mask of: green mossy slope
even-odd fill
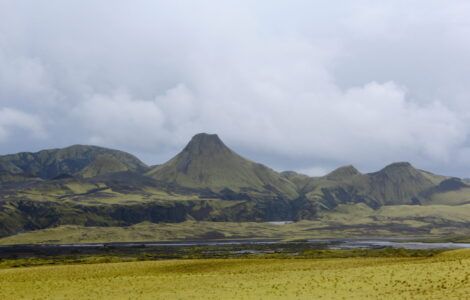
[[[229,189],[236,192],[253,191],[264,192],[292,199],[298,196],[295,185],[275,171],[261,164],[250,161],[240,156],[224,145],[217,135],[212,135],[203,133],[195,136],[192,139],[182,152],[166,163],[150,170],[146,175],[165,182],[169,182],[188,187],[199,188],[208,188],[215,192],[219,192],[225,189]]]
[[[143,171],[148,167],[134,156],[130,154],[120,151],[94,146],[74,145],[66,148],[60,149],[43,150],[35,153],[26,152],[15,154],[0,156],[0,171],[5,171],[14,174],[26,174],[46,179],[50,179],[63,174],[68,174],[72,175],[76,174],[102,155],[107,155],[113,157],[130,170],[137,171]]]

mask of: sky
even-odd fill
[[[348,1],[282,0],[237,1],[123,0],[50,0],[46,1],[0,0],[0,155],[68,146],[74,144],[91,144],[128,151],[150,165],[162,163],[179,152],[194,134],[201,132],[216,133],[231,148],[245,157],[265,164],[277,170],[294,170],[315,176],[322,175],[340,166],[351,164],[363,172],[376,171],[393,162],[408,161],[418,168],[446,175],[470,178],[470,1],[401,0],[387,1],[365,0]]]

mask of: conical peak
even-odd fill
[[[194,135],[191,140],[190,143],[222,143],[222,142],[218,136],[217,134],[200,133],[195,135]]]
[[[228,189],[236,193],[250,191],[257,191],[267,195],[271,195],[277,198],[281,195],[292,199],[298,197],[295,185],[281,176],[281,175],[265,166],[248,160],[237,154],[226,146],[219,138],[216,134],[201,133],[194,136],[191,140],[181,152],[170,160],[162,165],[156,167],[145,174],[160,181],[174,183],[183,187],[200,188],[208,188],[217,193]]]
[[[222,151],[226,152],[231,150],[220,140],[217,134],[199,133],[192,137],[190,141],[184,149],[183,152],[195,152],[199,153],[208,152],[215,152]]]

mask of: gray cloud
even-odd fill
[[[396,1],[387,4],[374,1],[297,1],[293,4],[286,1],[135,1],[51,1],[40,3],[28,1],[2,1],[0,5],[0,153],[64,146],[73,143],[91,143],[131,151],[149,163],[159,163],[174,154],[194,134],[201,131],[216,132],[231,146],[246,156],[281,169],[295,169],[315,174],[323,173],[341,164],[352,163],[364,171],[371,171],[393,161],[407,160],[419,167],[447,174],[470,176],[466,170],[470,167],[469,150],[470,87],[467,83],[470,73],[470,5],[464,1]],[[18,136],[11,133],[21,129],[29,134]]]
[[[40,119],[33,115],[20,111],[14,109],[4,108],[0,108],[0,142],[8,140],[11,136],[15,129],[21,129],[25,130],[30,133],[32,138],[40,139],[47,137],[42,123]]]

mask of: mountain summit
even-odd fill
[[[194,136],[183,150],[183,152],[189,152],[195,155],[202,155],[219,154],[219,155],[223,153],[227,154],[231,152],[231,151],[220,139],[217,134],[198,133]]]
[[[197,188],[208,188],[215,192],[219,192],[225,189],[229,189],[236,192],[245,192],[249,191],[274,193],[289,198],[297,197],[297,193],[294,185],[289,181],[273,170],[261,164],[256,163],[246,159],[237,154],[225,145],[216,134],[211,134],[201,133],[194,136],[182,151],[176,156],[164,164],[153,168],[146,175],[150,176],[158,180],[175,183],[182,186]]]
[[[360,174],[360,173],[354,166],[350,165],[346,166],[344,166],[334,170],[330,173],[325,176],[327,179],[336,181],[340,181],[348,179]]]
[[[415,168],[409,162],[398,162],[389,165],[377,172],[368,174],[364,178],[363,187],[367,192],[367,194],[377,201],[379,205],[392,205],[416,203],[423,192],[435,185],[432,180],[432,174],[427,174]]]

